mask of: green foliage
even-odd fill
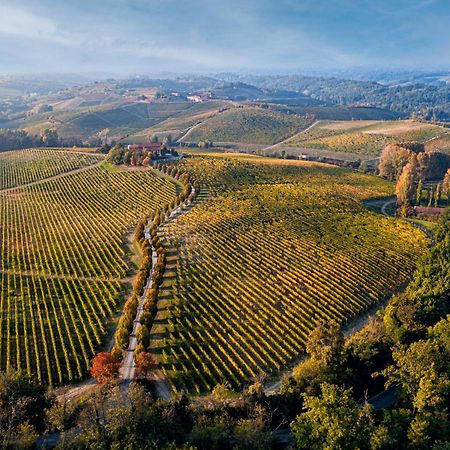
[[[291,425],[297,449],[322,450],[340,450],[367,449],[371,448],[369,436],[374,432],[374,419],[370,406],[366,404],[361,407],[351,396],[351,391],[343,389],[331,384],[322,384],[320,396],[304,396],[304,410]]]
[[[45,413],[52,403],[52,399],[46,395],[45,389],[24,374],[19,372],[10,372],[6,373],[0,373],[0,448],[30,448],[37,437],[38,433],[45,431]]]

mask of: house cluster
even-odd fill
[[[214,98],[214,94],[212,92],[208,91],[197,94],[189,95],[188,94],[187,98],[189,101],[196,102],[196,103],[206,101]]]
[[[148,144],[132,144],[127,146],[127,150],[132,151],[138,153],[145,154],[143,153],[149,154],[155,158],[160,158],[164,155],[165,151],[165,146],[160,143],[150,143]]]

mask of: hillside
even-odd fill
[[[250,107],[251,108],[234,108],[223,112],[202,123],[191,130],[182,138],[182,142],[196,142],[208,140],[215,142],[235,142],[261,144],[272,144],[281,141],[307,127],[312,123],[312,119],[296,115],[291,115],[267,109]]]
[[[447,151],[448,147],[447,138],[450,134],[450,129],[435,125],[407,120],[409,121],[327,121],[321,122],[307,132],[294,136],[282,144],[288,147],[297,147],[325,150],[331,152],[339,152],[378,156],[382,150],[388,143],[415,142],[428,143],[426,148],[438,151]]]
[[[108,337],[116,317],[122,306],[123,296],[129,284],[130,254],[125,245],[125,235],[140,216],[151,210],[159,208],[176,196],[176,186],[169,179],[159,177],[153,170],[130,171],[117,169],[109,170],[95,164],[100,159],[95,155],[81,155],[62,151],[30,150],[2,153],[0,160],[1,185],[0,196],[0,234],[2,238],[0,255],[0,370],[19,369],[46,385],[56,385],[77,381],[86,377],[92,357],[107,346]],[[33,181],[26,186],[3,189]],[[22,157],[25,162],[16,164],[18,157]]]
[[[148,142],[154,134],[161,139],[166,135],[170,135],[174,140],[181,136],[190,128],[208,119],[223,110],[233,106],[229,103],[215,100],[201,103],[196,103],[186,109],[180,111],[167,119],[157,123],[157,124],[139,131],[126,137],[123,142]]]
[[[186,388],[194,392],[208,391],[218,383],[226,382],[236,389],[261,373],[276,373],[289,365],[302,354],[307,337],[318,321],[336,320],[343,323],[384,299],[409,279],[417,258],[425,249],[426,239],[422,232],[404,223],[368,212],[360,203],[365,198],[390,195],[393,185],[380,179],[325,165],[241,156],[207,153],[208,156],[190,158],[181,162],[181,169],[195,175],[201,186],[199,202],[195,208],[163,226],[159,233],[167,253],[167,265],[158,301],[158,309],[150,340],[151,352],[158,355],[164,372],[174,389]]]
[[[47,128],[56,129],[60,137],[78,137],[84,139],[91,137],[104,129],[108,129],[111,138],[119,138],[156,124],[192,106],[190,102],[163,102],[159,103],[137,102],[115,103],[89,108],[83,108],[70,111],[63,110],[32,116],[20,124],[21,128],[33,134],[39,134],[40,129]]]

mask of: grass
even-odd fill
[[[291,115],[271,110],[260,108],[232,108],[214,116],[193,129],[184,136],[182,142],[197,142],[207,140],[215,142],[234,142],[258,144],[265,144],[269,145],[281,141],[305,128],[312,123],[312,120],[298,115]]]
[[[322,164],[210,153],[180,161],[182,168],[192,173],[200,181],[203,202],[165,226],[161,232],[168,255],[178,255],[175,268],[171,259],[170,278],[163,281],[155,332],[163,333],[152,338],[152,347],[173,387],[199,393],[210,390],[218,383],[225,382],[236,388],[244,385],[260,373],[278,373],[295,361],[303,351],[306,338],[318,321],[346,321],[382,300],[409,279],[418,256],[424,251],[427,241],[422,232],[403,222],[368,212],[361,202],[370,198],[392,195],[393,185],[381,179]]]
[[[116,166],[105,160],[103,160],[100,165],[103,169],[111,173],[115,173],[119,171],[119,170]]]
[[[61,137],[76,137],[86,138],[93,135],[106,128],[110,129],[109,137],[123,137],[154,125],[191,107],[191,102],[155,103],[144,103],[140,102],[126,103],[117,101],[109,104],[85,108],[80,108],[70,111],[59,111],[35,115],[28,118],[20,126],[31,133],[38,134],[40,129],[47,128],[55,128]]]

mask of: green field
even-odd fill
[[[291,115],[267,109],[259,108],[232,108],[214,116],[194,128],[183,137],[182,142],[195,142],[209,140],[215,142],[234,142],[256,144],[266,144],[270,145],[283,140],[309,126],[314,120],[296,115]]]
[[[384,299],[410,278],[418,256],[424,251],[427,241],[423,233],[407,224],[369,212],[362,204],[363,199],[392,195],[393,185],[381,179],[326,165],[277,160],[239,155],[205,153],[180,162],[183,168],[196,176],[202,187],[197,206],[163,227],[160,233],[167,251],[167,267],[158,303],[158,312],[152,334],[151,346],[159,358],[164,372],[174,388],[200,392],[210,390],[218,383],[225,382],[236,389],[261,373],[276,373],[286,368],[302,354],[307,336],[318,322],[334,319],[342,323]]]
[[[448,151],[448,138],[450,131],[443,127],[426,123],[411,121],[356,121],[328,121],[320,122],[314,127],[305,132],[292,137],[282,144],[286,146],[310,148],[331,151],[375,156],[379,155],[384,147],[389,143],[416,142],[425,143],[430,142],[426,147],[438,151]]]
[[[358,120],[396,120],[405,116],[398,112],[372,107],[359,107],[337,106],[305,106],[287,105],[282,107],[278,106],[276,107],[282,111],[288,110],[300,115],[311,115],[320,120],[337,120],[341,121]]]
[[[66,171],[81,165],[71,159],[82,155],[42,150],[43,161],[52,169],[38,177],[42,181],[26,186],[0,191],[0,234],[1,238],[0,261],[0,370],[16,368],[36,377],[45,384],[57,384],[79,380],[85,376],[93,354],[107,346],[107,339],[119,309],[129,270],[124,238],[132,224],[141,216],[171,200],[176,194],[176,186],[168,179],[159,177],[153,170],[119,170],[109,171],[98,165],[47,180],[41,178]],[[31,150],[3,153],[0,162],[3,187],[7,187],[2,176],[11,184],[36,180],[35,166],[41,154]],[[17,157],[30,155],[29,164],[16,165]],[[92,165],[99,160],[95,157],[86,155]]]

